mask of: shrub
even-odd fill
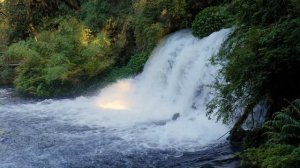
[[[161,39],[167,34],[175,30],[184,28],[188,27],[190,21],[192,16],[189,14],[187,1],[183,0],[184,1],[172,0],[138,0],[133,4],[134,10],[134,30],[137,46],[139,50],[147,50],[148,52],[152,51],[152,50],[159,41]]]
[[[109,0],[92,0],[84,2],[81,8],[80,15],[81,18],[87,26],[93,30],[93,32],[99,32],[107,23],[107,21],[112,20],[116,21],[120,23],[125,20],[130,16],[128,16],[132,11],[131,7],[132,5],[132,1],[130,0],[115,1]],[[121,25],[117,25],[119,26],[118,28],[122,27]]]
[[[91,78],[104,71],[110,67],[113,63],[113,59],[111,58],[112,46],[108,37],[104,35],[99,35],[95,37],[91,34],[91,31],[75,18],[67,18],[69,19],[62,20],[57,30],[47,31],[42,31],[37,37],[37,41],[30,39],[26,41],[22,41],[11,46],[7,51],[7,55],[15,57],[22,58],[21,64],[17,69],[15,84],[18,91],[30,95],[46,97],[67,94],[70,90],[70,88],[79,87],[83,83],[83,80]]]
[[[109,18],[110,5],[108,4],[110,3],[105,0],[97,0],[93,1],[89,1],[83,4],[82,7],[81,12],[81,16],[85,23],[93,30],[97,30],[104,25],[105,21]]]
[[[241,163],[242,167],[251,167],[272,168],[280,168],[293,167],[297,167],[300,163],[300,147],[295,147],[291,145],[280,145],[278,144],[274,146],[263,146],[259,148],[252,148],[248,149],[241,155],[242,161]]]
[[[267,141],[263,144],[257,148],[250,148],[245,150],[240,156],[242,160],[241,164],[245,167],[279,168],[292,167],[297,167],[300,163],[300,149],[299,145],[300,137],[300,120],[299,116],[300,104],[300,100],[296,100],[281,111],[274,114],[273,119],[265,123],[264,126],[265,131],[264,135],[267,135]]]
[[[130,69],[130,70],[132,74],[136,74],[142,71],[142,70],[144,66],[144,65],[148,59],[148,58],[150,54],[151,53],[146,52],[142,52],[140,53],[139,53],[133,56],[132,57],[126,67],[126,68]]]
[[[235,0],[231,1],[229,12],[230,12],[235,15],[238,20],[239,20],[241,24],[252,25],[252,26],[257,25],[267,25],[280,22],[283,20],[288,19],[293,19],[298,16],[299,18],[300,11],[299,13],[299,8],[300,4],[298,0],[259,0],[255,1],[241,0]]]
[[[284,143],[291,144],[296,146],[299,145],[300,139],[300,112],[299,114],[300,106],[300,99],[296,100],[292,103],[286,108],[283,109],[282,112],[277,112],[273,115],[273,119],[269,121],[266,122],[264,126],[267,130],[266,135],[268,135],[269,139],[266,144],[273,144]]]
[[[140,52],[131,57],[131,58],[127,65],[120,68],[119,67],[115,67],[109,70],[104,76],[102,81],[101,82],[102,84],[100,85],[104,85],[108,83],[114,82],[119,79],[125,78],[136,75],[142,71],[145,64],[149,56],[149,53],[145,52]]]
[[[298,97],[300,92],[299,85],[300,81],[297,77],[300,64],[298,57],[300,51],[299,47],[300,29],[299,27],[300,19],[294,19],[292,20],[287,20],[279,24],[276,24],[271,27],[241,27],[237,29],[225,43],[223,49],[220,54],[213,58],[214,62],[222,65],[218,79],[214,86],[217,90],[218,96],[215,96],[208,106],[210,114],[215,112],[211,109],[217,109],[217,115],[225,120],[229,119],[235,110],[248,106],[251,110],[260,100],[268,100],[269,105],[271,105],[272,112],[277,111],[288,104],[282,100],[285,98],[292,100]]]
[[[207,36],[214,32],[219,30],[222,28],[226,27],[230,19],[229,14],[225,11],[224,7],[218,6],[214,7],[210,7],[206,8],[198,14],[192,23],[192,30],[194,35],[200,38],[206,37]]]
[[[3,85],[8,84],[12,83],[14,75],[14,71],[13,68],[5,66],[6,65],[1,65],[1,64],[0,62],[0,66],[3,66],[1,67],[0,76],[0,85],[5,84]]]

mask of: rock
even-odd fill
[[[176,120],[180,117],[180,113],[175,113],[172,117],[173,122],[174,121]]]

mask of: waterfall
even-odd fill
[[[185,150],[192,150],[212,143],[229,130],[226,126],[213,120],[209,120],[206,116],[206,105],[212,97],[210,85],[214,81],[218,68],[211,65],[209,60],[213,55],[217,54],[222,44],[229,34],[231,29],[223,29],[203,39],[199,39],[193,36],[190,30],[183,30],[170,35],[164,39],[152,53],[141,74],[131,78],[120,80],[99,91],[95,96],[89,97],[79,97],[75,99],[51,100],[46,100],[41,102],[16,105],[12,106],[8,105],[3,107],[3,111],[12,112],[22,112],[21,115],[45,117],[53,117],[57,122],[75,125],[82,125],[104,129],[105,133],[116,136],[131,146],[153,148],[173,148]],[[120,147],[120,142],[116,146]]]

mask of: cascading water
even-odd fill
[[[210,65],[209,58],[218,52],[223,42],[230,32],[228,28],[212,34],[208,37],[201,39],[195,38],[189,30],[180,31],[169,36],[158,46],[146,64],[143,72],[139,75],[132,78],[121,80],[101,90],[97,96],[89,97],[79,97],[75,99],[53,100],[31,103],[22,102],[16,103],[8,103],[0,100],[0,124],[0,129],[5,128],[0,132],[0,142],[4,141],[1,136],[11,138],[10,132],[18,132],[18,137],[26,137],[30,139],[25,145],[15,144],[11,147],[5,147],[0,143],[0,153],[6,153],[0,155],[0,167],[13,166],[26,163],[26,159],[30,160],[29,165],[40,165],[46,160],[45,165],[55,165],[59,167],[71,167],[72,163],[83,159],[69,156],[67,151],[74,152],[84,158],[93,155],[103,159],[110,153],[120,153],[127,156],[137,151],[144,152],[150,149],[162,151],[174,151],[162,156],[176,155],[188,151],[197,151],[210,144],[216,143],[217,139],[229,130],[226,126],[208,119],[205,115],[206,105],[211,98],[211,90],[209,86],[213,82],[218,68]],[[19,126],[14,126],[12,122]]]

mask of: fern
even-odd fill
[[[296,142],[294,143],[300,142],[300,120],[295,117],[298,115],[293,115],[298,113],[300,108],[300,101],[296,100],[288,107],[280,112],[275,113],[273,117],[274,119],[265,123],[264,127],[268,130],[265,134],[269,136],[268,144],[284,142],[284,143],[288,142],[291,143]]]
[[[281,111],[274,114],[273,119],[265,123],[264,128],[268,131],[264,134],[268,136],[268,141],[264,144],[256,148],[250,148],[245,150],[240,156],[242,159],[241,163],[242,167],[253,167],[272,168],[295,167],[299,167],[300,163],[300,149],[299,145],[300,139],[300,121],[299,119],[300,99],[293,102],[286,108]]]

